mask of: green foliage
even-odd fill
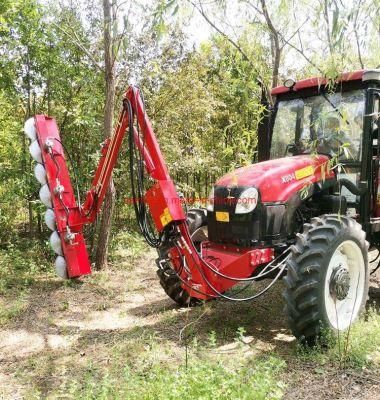
[[[124,267],[126,262],[128,267],[133,268],[134,262],[143,255],[144,252],[148,251],[148,246],[142,238],[138,232],[128,231],[124,229],[118,229],[114,237],[113,238],[110,250],[111,254],[110,256],[110,260],[116,267],[121,263]]]
[[[213,41],[202,46],[200,51],[189,54],[174,72],[167,73],[158,90],[150,92],[148,98],[149,113],[152,117],[165,157],[172,171],[203,172],[220,172],[226,169],[252,162],[257,144],[257,124],[261,117],[260,92],[256,80],[256,73],[250,64],[224,39],[216,36]]]
[[[39,186],[33,175],[31,158],[28,153],[28,141],[22,131],[23,121],[33,114],[44,113],[53,115],[57,118],[66,147],[74,160],[81,186],[88,185],[94,166],[93,154],[101,138],[100,125],[102,109],[102,75],[86,62],[84,53],[64,35],[62,30],[67,26],[75,30],[77,37],[84,43],[89,43],[80,19],[73,9],[59,8],[43,8],[37,1],[29,0],[24,2],[19,1],[4,4],[2,17],[5,22],[0,33],[0,42],[4,52],[0,59],[1,82],[0,87],[0,224],[0,244],[10,242],[19,232],[25,232],[28,219],[28,202],[32,201],[31,210],[35,217],[28,222],[36,229],[36,219],[45,211],[33,203],[38,197]]]
[[[35,240],[19,239],[16,245],[11,243],[5,249],[0,249],[0,295],[9,295],[21,292],[32,284],[37,276],[42,273],[46,273],[52,269],[51,264],[51,250],[47,243],[41,243]]]
[[[180,170],[198,172],[207,168],[216,169],[215,161],[220,153],[220,140],[217,136],[217,132],[213,125],[213,120],[216,115],[217,102],[212,93],[205,85],[207,69],[201,57],[197,55],[190,55],[181,65],[179,70],[168,74],[159,91],[149,98],[149,112],[152,117],[157,134],[167,161],[174,171]]]

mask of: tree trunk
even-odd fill
[[[104,138],[112,136],[113,126],[114,101],[115,95],[115,59],[112,32],[112,26],[115,22],[112,13],[112,6],[109,0],[103,0],[104,26],[105,81],[105,97],[104,120]],[[100,224],[95,263],[95,269],[100,270],[107,266],[108,245],[110,236],[113,210],[115,199],[115,191],[112,178],[109,187],[107,191],[102,209],[102,215]]]
[[[273,71],[272,72],[272,88],[278,86],[279,69],[281,58],[281,50],[278,31],[273,24],[268,11],[265,0],[261,0],[262,12],[266,21],[268,28],[270,32],[271,39],[272,67]]]
[[[104,269],[107,265],[108,250],[108,246],[111,230],[112,216],[114,207],[115,195],[115,191],[112,179],[109,186],[107,191],[103,205],[102,216],[99,231],[97,247],[96,253],[95,268],[97,270]]]
[[[30,201],[28,201],[28,207],[29,225],[29,237],[32,238],[33,238],[33,211],[32,202]]]

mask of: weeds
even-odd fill
[[[12,301],[10,304],[6,304],[0,308],[0,326],[4,325],[9,322],[17,318],[25,309],[26,305],[25,298],[24,294],[21,294],[17,299]]]
[[[50,258],[51,254],[46,244],[42,244],[36,241],[20,240],[17,246],[9,244],[4,248],[0,248],[0,295],[5,295],[10,292],[13,293],[28,288],[34,281],[36,276],[42,272],[47,273],[52,265]]]
[[[42,273],[49,274],[48,263],[48,259],[50,255],[46,245],[35,241],[32,242],[27,239],[20,239],[16,246],[9,242],[7,246],[0,249],[0,326],[4,325],[18,317],[24,310],[26,306],[26,299],[29,288],[35,281],[37,276]]]
[[[246,332],[246,329],[243,327],[238,327],[237,331],[236,332],[236,340],[239,342],[243,342],[244,337]]]
[[[380,316],[375,310],[371,309],[368,313],[366,320],[361,320],[352,325],[349,335],[351,335],[347,338],[348,332],[341,335],[341,339],[343,351],[339,351],[338,345],[333,346],[331,350],[332,356],[345,368],[349,367],[356,368],[371,367],[374,363],[373,354],[380,349]]]
[[[215,331],[213,330],[209,333],[208,337],[209,345],[211,348],[215,348],[217,345],[217,335]]]
[[[380,366],[380,359],[379,355],[380,343],[380,316],[374,309],[368,311],[366,320],[360,320],[353,324],[349,332],[340,333],[339,338],[331,335],[324,336],[323,340],[314,347],[310,348],[298,345],[297,350],[297,354],[300,360],[305,361],[312,361],[322,365],[330,363],[338,366],[343,369],[349,368],[360,369]]]
[[[120,374],[110,369],[99,380],[89,373],[82,382],[76,381],[70,386],[69,391],[72,398],[91,399],[121,399],[126,400],[140,398],[138,399],[172,400],[177,399],[186,400],[201,399],[206,400],[217,399],[224,400],[235,399],[248,400],[280,399],[283,394],[284,385],[278,380],[278,376],[285,366],[285,362],[277,357],[272,356],[264,360],[256,360],[239,367],[234,366],[229,362],[224,361],[212,362],[207,360],[193,359],[189,364],[188,369],[181,366],[173,369],[156,362],[148,370],[144,369],[136,370],[133,365],[126,365]]]

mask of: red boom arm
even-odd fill
[[[139,89],[131,86],[124,95],[123,107],[113,136],[102,144],[101,157],[90,189],[82,206],[76,203],[57,126],[53,119],[42,115],[37,115],[34,120],[36,137],[40,150],[35,159],[45,167],[47,184],[41,190],[48,198],[45,204],[53,210],[57,232],[52,232],[55,240],[58,236],[61,243],[56,244],[55,250],[59,254],[56,265],[66,268],[69,278],[91,273],[91,270],[82,230],[84,225],[93,222],[100,209],[115,166],[126,131],[133,132],[133,143],[143,159],[145,170],[156,182],[146,192],[143,200],[147,204],[157,231],[164,235],[171,235],[169,255],[170,262],[182,281],[183,288],[187,290],[191,296],[203,299],[215,297],[234,285],[237,281],[223,277],[228,276],[239,279],[251,276],[258,265],[267,263],[273,259],[273,249],[239,249],[237,253],[231,249],[218,248],[205,241],[202,245],[201,255],[195,248],[190,236],[180,198],[171,179],[150,122],[146,115],[143,101]],[[218,266],[210,264],[205,260],[216,257],[221,261]]]

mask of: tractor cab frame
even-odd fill
[[[293,111],[294,117],[293,125],[288,127],[288,132],[294,132],[293,141],[288,142],[282,157],[314,152],[320,154],[326,154],[331,158],[335,156],[334,167],[338,170],[337,179],[342,181],[343,185],[338,188],[340,192],[345,194],[351,216],[358,220],[363,226],[371,243],[380,245],[380,189],[379,185],[380,151],[379,122],[380,104],[380,70],[361,70],[355,72],[342,74],[339,80],[334,81],[318,78],[313,78],[295,82],[290,87],[280,86],[272,90],[272,94],[275,98],[275,103],[263,120],[259,129],[259,161],[278,158],[279,154],[273,154],[273,148],[276,137],[276,125],[284,105],[300,101],[304,106]],[[335,132],[338,137],[343,124],[348,130],[345,138],[337,138],[340,148],[318,148],[319,142],[316,134],[314,138],[309,138],[311,146],[305,149],[299,148],[302,137],[303,124],[309,125],[310,131],[323,130],[323,118],[327,119],[331,116],[337,120],[338,125]],[[304,113],[305,105],[319,99],[316,109],[322,103],[328,110],[321,116],[321,109],[317,110],[315,118],[312,122],[313,113],[309,111],[310,121],[305,122],[306,116],[300,115],[300,111]],[[353,153],[349,142],[352,129],[356,129],[356,145]],[[353,107],[345,107],[354,103],[356,107],[356,114],[352,115]]]

